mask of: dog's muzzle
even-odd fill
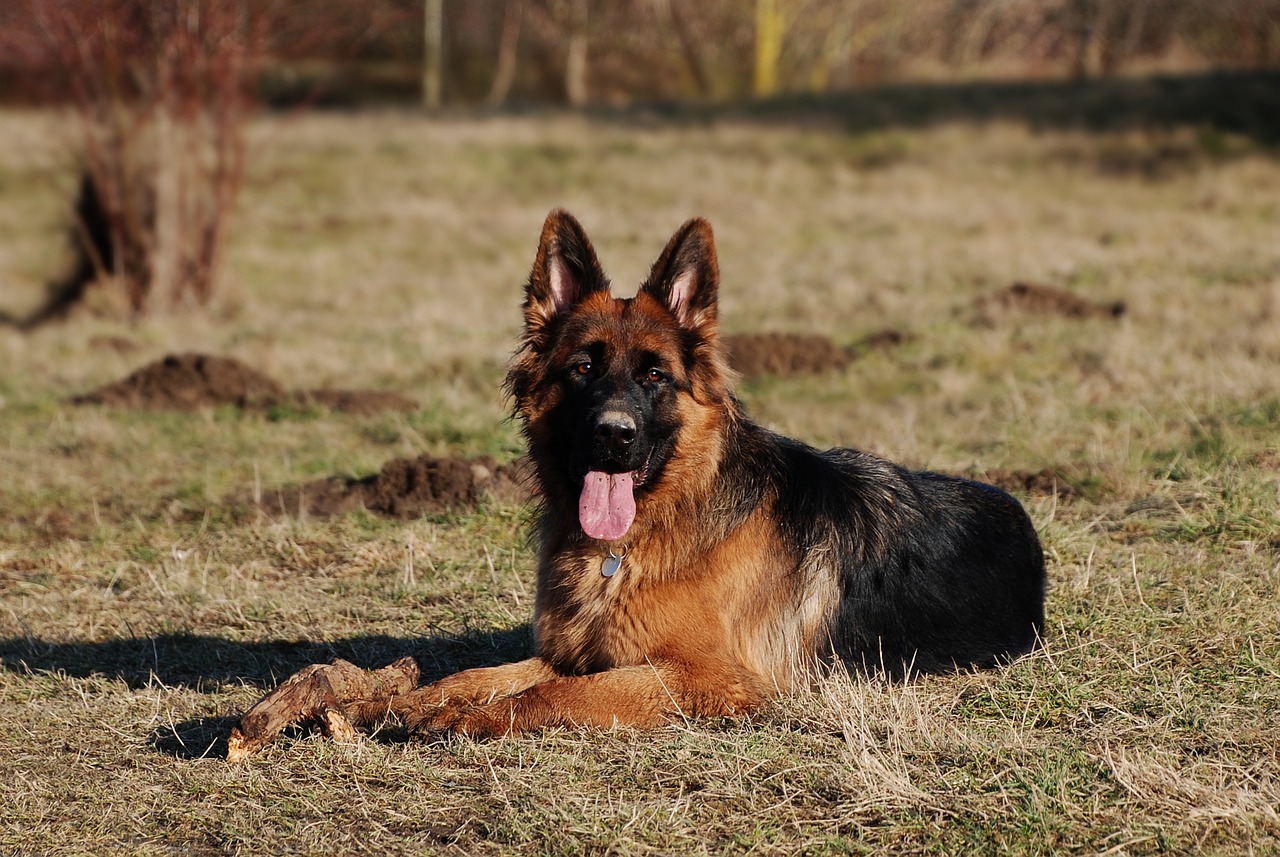
[[[609,410],[600,415],[595,427],[595,441],[598,451],[611,462],[626,466],[629,462],[638,431],[635,419],[627,413],[617,410]]]

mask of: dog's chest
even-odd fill
[[[646,564],[643,555],[629,554],[619,563],[603,554],[578,558],[571,567],[560,569],[559,585],[550,590],[555,594],[540,604],[537,627],[540,654],[571,672],[589,672],[621,666],[643,664],[670,655],[682,645],[682,630],[706,621],[706,617],[691,616],[690,612],[705,612],[704,606],[689,597],[688,586],[678,581],[664,581]]]

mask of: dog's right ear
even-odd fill
[[[549,214],[544,224],[537,253],[527,286],[524,308],[526,324],[525,341],[537,349],[546,344],[546,331],[551,322],[570,310],[590,293],[609,289],[609,284],[589,239],[579,222],[566,211],[557,208]]]

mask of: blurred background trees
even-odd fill
[[[504,101],[619,104],[638,99],[720,100],[801,92],[823,92],[905,81],[987,78],[1094,79],[1132,73],[1269,66],[1280,61],[1280,0],[913,0],[698,0],[367,0],[314,0],[297,6],[295,31],[318,17],[346,23],[310,41],[311,47],[273,68],[273,79],[283,97],[286,81],[328,84],[327,98],[411,97],[424,49],[424,11],[440,14],[442,22],[442,101],[447,104],[492,104]]]
[[[99,51],[114,39],[120,50],[158,48],[166,23],[159,18],[194,20],[205,35],[201,50],[224,50],[230,38],[255,53],[256,91],[270,101],[412,100],[439,86],[439,103],[462,105],[506,102],[621,103],[638,99],[719,100],[800,92],[823,92],[905,81],[972,79],[1093,79],[1135,73],[1274,66],[1280,59],[1280,0],[837,0],[381,0],[171,0],[11,0],[0,5],[0,100],[47,98],[52,93],[44,72],[95,58],[67,53],[68,37]],[[62,76],[62,96],[74,96],[74,74]]]
[[[74,227],[81,258],[71,279],[54,285],[48,310],[27,321],[35,323],[72,303],[90,283],[110,282],[124,311],[136,317],[158,307],[205,306],[217,291],[222,245],[243,172],[246,124],[252,105],[423,103],[429,108],[536,103],[623,106],[636,100],[709,103],[857,90],[903,82],[1010,81],[1091,81],[1130,75],[1271,67],[1280,62],[1280,0],[771,0],[201,0],[8,0],[0,4],[0,103],[52,103],[70,108],[83,163]]]

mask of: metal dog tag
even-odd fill
[[[602,575],[607,578],[614,576],[621,568],[624,556],[618,556],[610,550],[610,554],[604,560],[602,564],[601,571]]]

